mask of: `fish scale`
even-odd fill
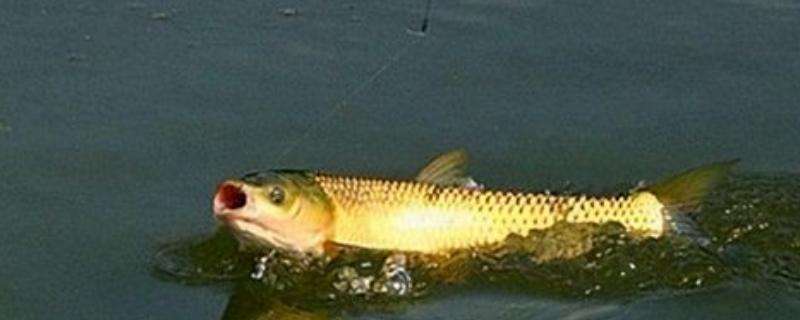
[[[664,233],[664,207],[651,192],[639,192],[629,196],[608,198],[579,196],[559,196],[531,193],[517,193],[438,186],[434,184],[410,181],[396,181],[317,174],[314,179],[334,205],[334,224],[331,240],[336,243],[368,248],[406,251],[433,252],[490,244],[502,241],[512,234],[526,235],[532,230],[545,229],[560,221],[571,223],[602,223],[614,221],[623,225],[628,231],[658,238]]]

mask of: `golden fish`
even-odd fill
[[[633,235],[658,238],[668,234],[673,227],[670,221],[676,215],[697,209],[704,196],[725,177],[737,161],[721,162],[700,167],[621,197],[557,196],[547,194],[482,190],[465,173],[467,155],[462,151],[453,151],[438,157],[426,166],[414,181],[404,181],[332,175],[308,171],[280,170],[249,174],[240,179],[224,181],[218,188],[213,203],[215,217],[229,227],[242,244],[248,246],[273,246],[294,251],[322,254],[329,243],[372,249],[435,253],[503,242],[510,234],[526,235],[532,230],[546,229],[559,222],[574,223],[592,223],[619,222]]]

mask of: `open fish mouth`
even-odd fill
[[[227,181],[220,184],[214,197],[213,204],[214,218],[231,228],[239,230],[245,228],[240,224],[247,224],[254,225],[264,229],[270,229],[265,225],[245,214],[248,203],[248,195],[239,183]]]
[[[242,189],[241,187],[229,182],[223,182],[217,189],[214,199],[214,213],[216,218],[227,218],[228,215],[246,206],[248,198],[246,193]]]
[[[214,217],[227,227],[233,230],[236,237],[247,242],[265,242],[262,240],[267,239],[267,243],[288,246],[287,242],[280,239],[279,232],[270,226],[246,213],[246,211],[252,211],[252,206],[248,206],[250,199],[242,184],[235,181],[225,181],[219,185],[214,197],[213,204]]]

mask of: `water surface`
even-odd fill
[[[472,153],[474,177],[491,186],[538,189],[562,187],[567,181],[586,190],[602,190],[650,179],[710,161],[741,157],[745,172],[797,173],[800,129],[799,5],[793,1],[490,1],[434,2],[429,34],[421,39],[404,31],[421,23],[423,1],[325,1],[243,2],[75,1],[3,1],[0,11],[0,145],[6,154],[0,160],[5,221],[0,226],[0,316],[19,319],[220,318],[233,290],[217,286],[189,286],[152,276],[152,258],[160,244],[213,231],[209,197],[218,180],[257,168],[294,167],[401,177],[411,176],[430,156],[455,147],[465,147]],[[399,319],[464,317],[543,318],[757,317],[788,318],[799,310],[796,293],[784,285],[736,280],[700,293],[656,292],[618,301],[521,295],[502,290],[465,290],[425,300],[388,316]],[[281,8],[298,8],[298,15],[281,15]],[[369,319],[388,315],[379,313],[352,315]]]

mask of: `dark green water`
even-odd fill
[[[741,157],[745,174],[732,186],[741,196],[717,197],[716,217],[697,216],[700,223],[721,239],[769,219],[772,227],[744,235],[721,253],[728,276],[699,290],[667,287],[609,296],[579,296],[500,285],[451,286],[391,311],[332,308],[330,312],[348,317],[413,319],[480,318],[791,318],[799,312],[796,204],[800,125],[800,3],[793,1],[496,1],[434,2],[429,35],[419,39],[404,30],[420,23],[424,2],[241,1],[233,4],[208,1],[11,1],[0,4],[0,162],[5,220],[0,226],[0,318],[21,319],[209,319],[220,318],[228,305],[248,304],[248,296],[234,284],[189,285],[161,278],[153,273],[153,257],[162,244],[213,231],[209,200],[217,181],[249,170],[279,167],[320,168],[331,171],[400,177],[412,175],[431,155],[462,146],[472,153],[474,177],[490,186],[530,189],[562,188],[567,181],[583,190],[606,190],[660,177],[704,162]],[[299,15],[284,16],[281,8],[298,8]],[[370,76],[388,64],[387,68],[369,83]]]

